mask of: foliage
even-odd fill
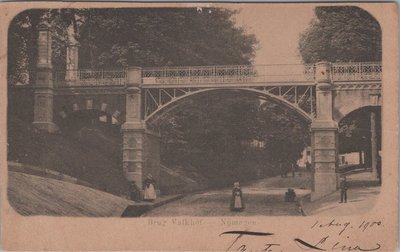
[[[352,62],[381,61],[381,29],[379,24],[376,19],[367,12],[359,7],[347,6],[341,6],[331,7],[315,7],[315,17],[308,28],[300,35],[299,46],[299,51],[302,58],[305,63],[314,63],[319,61],[340,62]],[[363,112],[359,111],[351,114],[339,123],[339,148],[341,153],[345,153],[364,150],[369,152],[370,146],[370,126],[368,109]],[[381,131],[378,129],[378,138],[380,138]]]
[[[256,40],[254,36],[246,34],[243,28],[236,27],[233,18],[236,12],[225,9],[215,8],[204,9],[200,12],[194,8],[138,8],[134,9],[88,9],[85,15],[85,21],[80,30],[81,51],[83,55],[81,62],[81,67],[125,67],[130,65],[143,66],[197,65],[226,64],[249,64],[254,55]]]
[[[307,123],[292,111],[285,107],[266,100],[261,106],[260,100],[239,91],[214,91],[210,93],[201,94],[185,100],[167,119],[162,120],[160,125],[164,146],[162,153],[163,163],[172,166],[181,165],[195,167],[215,185],[229,184],[240,177],[241,181],[265,175],[271,175],[279,173],[277,163],[281,161],[286,163],[296,162],[305,146],[309,146],[309,132]],[[261,144],[258,147],[250,143]]]
[[[358,7],[348,6],[331,7],[315,7],[315,13],[316,17],[311,22],[309,27],[300,35],[299,46],[299,51],[302,58],[305,63],[314,63],[319,61],[340,62],[356,62],[377,61],[381,61],[381,31],[380,26],[376,19],[367,12]]]
[[[276,160],[282,162],[294,163],[301,157],[301,153],[305,147],[310,145],[310,137],[309,124],[296,113],[292,110],[282,105],[270,102],[265,102],[261,107],[261,109],[258,115],[259,132],[261,133],[259,136],[259,140],[266,142],[266,147],[273,160]]]
[[[210,8],[199,13],[195,8],[156,8],[146,9],[88,9],[87,19],[81,29],[81,52],[88,54],[83,59],[91,59],[92,62],[81,61],[83,67],[100,67],[120,66],[125,67],[129,65],[146,66],[191,65],[230,64],[249,64],[254,54],[254,48],[256,41],[254,35],[247,35],[243,29],[235,26],[233,19],[235,12],[224,9]]]
[[[382,148],[381,147],[381,114],[379,108],[367,107],[369,108],[364,108],[354,111],[345,117],[339,124],[339,149],[341,153],[347,153],[359,151],[363,150],[368,152],[371,147],[371,135],[370,116],[371,112],[376,112],[376,123],[377,137],[378,149]]]
[[[257,43],[254,35],[246,34],[244,29],[236,26],[234,21],[235,11],[217,8],[208,8],[200,12],[193,8],[108,8],[104,9],[69,9],[29,10],[18,14],[9,27],[9,82],[13,84],[18,82],[25,83],[33,83],[37,57],[37,27],[40,22],[47,22],[50,26],[53,36],[53,67],[55,71],[65,71],[66,48],[69,41],[66,29],[70,26],[74,27],[76,38],[80,44],[79,55],[79,68],[117,68],[126,67],[130,65],[142,66],[199,65],[222,64],[249,64],[254,56]],[[28,73],[32,75],[27,79]]]
[[[9,26],[8,39],[8,81],[9,85],[19,83],[24,84],[33,83],[35,79],[37,56],[37,51],[38,27],[40,23],[44,23],[48,24],[51,30],[53,43],[52,44],[52,57],[53,69],[58,70],[65,69],[66,46],[68,43],[67,32],[67,26],[72,25],[76,26],[76,11],[69,9],[34,9],[22,12],[15,17]]]

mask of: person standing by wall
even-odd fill
[[[348,186],[347,182],[346,177],[344,177],[341,182],[340,184],[341,200],[339,203],[347,203],[347,194]]]
[[[138,201],[137,202],[141,200],[140,190],[139,188],[134,181],[132,181],[129,186],[129,198],[134,201]]]
[[[149,175],[148,173],[147,177],[144,182],[144,200],[147,201],[154,201],[157,197],[155,190],[155,181],[150,173]]]
[[[379,181],[380,186],[382,183],[382,159],[380,155],[378,153],[377,162],[377,173]]]

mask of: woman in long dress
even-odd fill
[[[234,187],[232,191],[232,195],[230,207],[231,211],[241,211],[244,209],[244,205],[243,201],[242,192],[240,187],[239,182],[235,182],[234,185]]]
[[[149,201],[153,201],[157,198],[155,189],[154,184],[155,186],[155,181],[150,173],[149,175],[148,173],[146,180],[145,178],[144,184],[145,188],[144,189],[144,200]]]

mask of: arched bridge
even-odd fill
[[[306,64],[278,65],[245,65],[211,66],[169,67],[147,68],[140,69],[143,106],[142,120],[147,121],[161,111],[182,98],[199,93],[217,89],[236,89],[251,92],[258,96],[267,96],[292,108],[311,120],[315,115],[316,110],[315,89],[316,81],[315,76],[316,64]],[[64,72],[57,72],[54,85],[61,95],[70,92],[76,94],[120,94],[127,85],[128,81],[128,70],[87,70],[83,69]],[[382,67],[379,62],[333,63],[330,68],[331,78],[335,90],[341,92],[352,90],[351,95],[359,96],[372,90],[380,90]],[[335,119],[339,120],[348,113],[362,106],[367,106],[370,99],[366,99],[360,99],[361,102],[354,107],[347,103],[343,104],[337,103],[334,112]],[[358,95],[353,94],[358,89]],[[336,98],[343,100],[342,96]]]
[[[99,70],[70,69],[64,72],[53,73],[51,62],[51,49],[44,38],[39,45],[39,59],[36,82],[34,89],[34,125],[44,130],[53,131],[57,129],[56,124],[75,111],[82,109],[96,109],[110,115],[113,123],[122,125],[123,137],[123,169],[128,180],[135,181],[140,187],[144,177],[149,173],[159,180],[160,159],[158,134],[148,130],[146,126],[149,121],[154,120],[160,115],[186,97],[218,89],[233,89],[251,93],[258,97],[271,99],[298,112],[311,123],[312,139],[312,159],[315,170],[313,198],[318,198],[337,189],[336,176],[338,149],[337,139],[338,123],[343,117],[352,111],[365,106],[379,106],[382,81],[382,66],[380,62],[335,63],[321,62],[315,64],[283,65],[270,65],[200,66],[147,68],[133,67],[113,71]],[[102,118],[106,121],[110,116]]]

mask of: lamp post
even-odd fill
[[[371,162],[372,174],[373,178],[378,178],[377,164],[378,154],[377,138],[376,125],[376,114],[375,109],[380,103],[380,94],[370,94],[371,104],[372,102],[373,108],[373,109],[370,115],[371,133]]]

